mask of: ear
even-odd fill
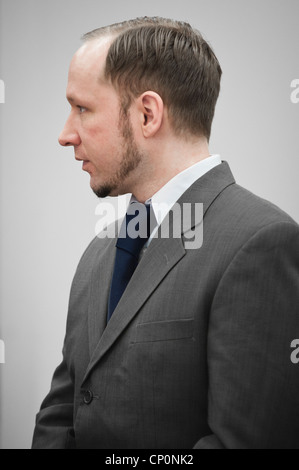
[[[140,117],[142,129],[142,132],[145,138],[153,137],[159,130],[161,128],[164,114],[164,104],[162,99],[158,93],[151,91],[147,91],[142,94],[138,99],[138,109]]]

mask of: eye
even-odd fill
[[[77,106],[78,109],[80,114],[82,114],[88,110],[86,108],[81,106]]]

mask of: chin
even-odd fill
[[[103,184],[99,185],[99,184],[96,185],[91,182],[90,187],[91,185],[91,188],[98,198],[104,198],[108,196],[112,196],[113,188],[111,188],[111,186],[107,184],[108,185]]]

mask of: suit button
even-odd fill
[[[85,392],[83,402],[84,400],[84,404],[89,405],[92,403],[94,396],[93,397],[93,392],[89,390]]]

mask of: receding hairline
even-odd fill
[[[115,39],[119,36],[119,34],[111,33],[107,31],[106,32],[97,36],[91,36],[86,39],[82,38],[83,42],[83,43],[79,49],[78,49],[77,53],[85,48],[92,45],[92,44],[100,46],[103,46],[108,45],[108,50],[111,45]]]
[[[111,46],[118,35],[114,34],[109,34],[108,31],[106,33],[99,36],[91,37],[87,39],[75,53],[72,59],[71,63],[77,60],[80,60],[81,53],[83,57],[91,53],[91,54],[99,52],[100,54],[100,49],[106,49],[105,56],[103,64],[103,69],[99,68],[98,80],[103,83],[107,83],[107,80],[105,78],[105,70],[107,54],[109,53],[110,46]]]
[[[107,43],[110,43],[108,49],[107,54],[108,56],[110,48],[117,39],[124,34],[130,31],[157,27],[172,30],[189,29],[203,40],[202,34],[197,29],[192,27],[189,23],[158,16],[150,17],[144,16],[146,17],[141,17],[97,28],[80,36],[83,43],[81,49],[86,45],[94,43],[100,46],[101,44],[101,40],[106,38],[108,39]],[[103,83],[107,83],[107,78],[105,75],[105,65],[103,70],[98,79]]]

